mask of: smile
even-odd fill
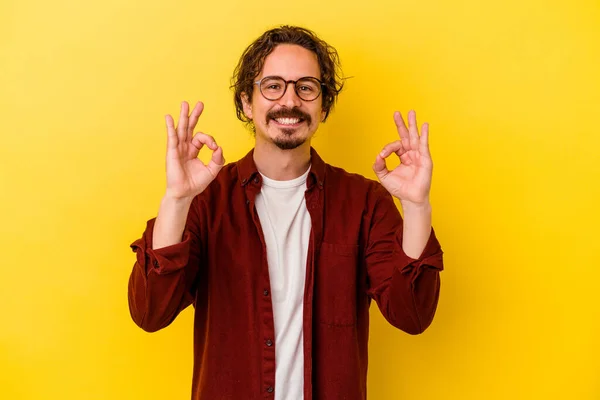
[[[304,121],[304,120],[297,118],[277,118],[273,120],[279,125],[288,126],[294,126],[298,125]]]

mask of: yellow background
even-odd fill
[[[600,168],[600,6],[597,0],[549,1],[534,0],[480,1],[318,1],[261,3],[240,1],[79,1],[3,0],[0,4],[0,244],[0,399],[189,399],[192,362],[192,311],[188,308],[168,329],[147,335],[130,320],[127,304],[127,280],[135,258],[128,245],[140,235],[147,219],[155,215],[164,189],[165,113],[177,114],[181,100],[207,104],[199,128],[216,137],[228,161],[235,161],[252,147],[252,137],[235,118],[228,78],[243,49],[263,31],[280,23],[301,24],[314,30],[339,50],[348,80],[336,109],[313,143],[326,161],[373,178],[371,165],[377,152],[396,137],[391,112],[415,108],[420,122],[429,121],[434,170],[433,190],[434,224],[446,254],[441,297],[435,322],[423,335],[412,337],[387,325],[374,306],[370,346],[369,399],[600,399],[599,196]]]

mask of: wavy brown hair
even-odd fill
[[[335,103],[343,85],[341,74],[341,66],[337,50],[318,37],[315,33],[305,28],[294,26],[283,25],[265,32],[245,49],[235,69],[231,80],[237,117],[241,121],[251,125],[252,121],[246,117],[243,111],[242,93],[244,93],[251,99],[253,94],[255,78],[261,73],[266,58],[279,44],[292,44],[301,46],[316,54],[320,68],[321,75],[320,79],[324,85],[322,92],[322,108],[325,113],[324,121],[326,120]]]

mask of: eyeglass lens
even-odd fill
[[[283,96],[286,90],[286,83],[284,79],[279,77],[268,77],[261,81],[260,88],[262,94],[269,100],[277,100]],[[312,78],[304,78],[296,82],[295,88],[297,95],[302,99],[306,101],[310,101],[315,99],[319,96],[321,87],[320,82]]]

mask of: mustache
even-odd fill
[[[287,108],[282,108],[277,110],[271,111],[266,114],[267,124],[270,119],[283,118],[296,118],[304,120],[310,125],[311,123],[311,116],[298,108],[295,107],[291,109]]]

